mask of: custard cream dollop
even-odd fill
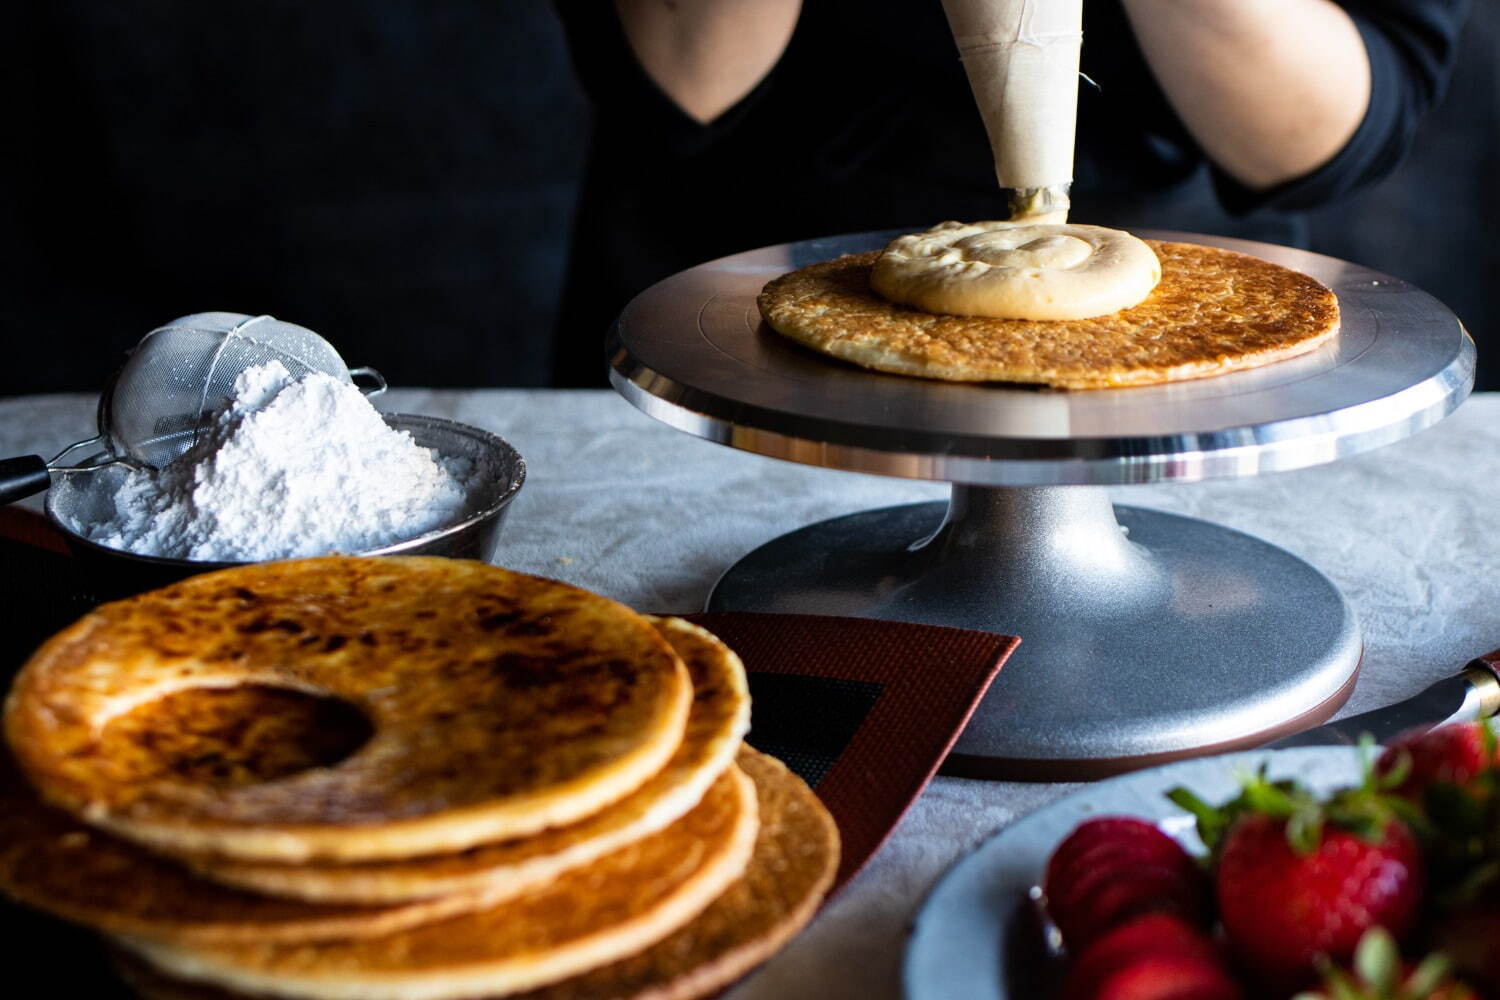
[[[988,221],[973,223],[944,222],[923,233],[900,236],[889,244],[873,266],[870,287],[885,299],[934,313],[1032,320],[1074,320],[1106,315],[1142,302],[1161,278],[1160,263],[1150,246],[1124,231],[1086,225]]]

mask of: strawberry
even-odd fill
[[[1417,842],[1399,821],[1393,821],[1372,839],[1334,827],[1324,829],[1310,852],[1293,845],[1286,820],[1263,815],[1246,815],[1231,829],[1219,858],[1217,894],[1224,930],[1236,953],[1272,983],[1296,984],[1308,978],[1320,953],[1347,962],[1365,930],[1382,925],[1402,937],[1413,927],[1420,903],[1421,865]]]
[[[1138,818],[1126,816],[1106,816],[1088,820],[1080,824],[1053,852],[1050,865],[1062,868],[1074,867],[1082,854],[1104,845],[1127,843],[1139,848],[1148,856],[1161,860],[1176,859],[1184,854],[1181,846],[1152,823]]]
[[[1391,742],[1375,766],[1384,783],[1395,786],[1395,792],[1421,808],[1426,820],[1425,848],[1433,896],[1441,906],[1463,905],[1490,896],[1500,872],[1500,768],[1495,733],[1487,722],[1450,724],[1428,731],[1413,730]]]
[[[1147,821],[1126,817],[1104,817],[1084,822],[1058,846],[1048,864],[1044,884],[1048,912],[1070,950],[1076,952],[1109,928],[1140,914],[1159,910],[1173,912],[1192,922],[1204,922],[1208,889],[1206,875],[1180,845]]]
[[[1381,928],[1373,928],[1362,937],[1355,952],[1352,973],[1325,961],[1324,984],[1321,989],[1298,994],[1293,1000],[1477,1000],[1474,992],[1448,974],[1449,962],[1440,953],[1430,956],[1414,967],[1404,964],[1394,939]]]
[[[1216,947],[1201,929],[1167,913],[1151,913],[1121,924],[1104,934],[1082,951],[1069,970],[1060,995],[1065,1000],[1241,1000],[1244,993],[1229,974]]]
[[[1263,772],[1250,778],[1238,798],[1215,810],[1184,789],[1173,790],[1169,797],[1198,815],[1200,835],[1212,851],[1215,864],[1215,893],[1227,942],[1246,968],[1269,985],[1288,990],[1312,981],[1319,955],[1340,963],[1349,961],[1363,933],[1380,925],[1400,939],[1409,933],[1418,917],[1425,875],[1418,842],[1402,816],[1418,819],[1408,804],[1385,793],[1366,758],[1364,783],[1322,802],[1295,782],[1269,782]]]
[[[1465,785],[1478,775],[1494,766],[1496,759],[1496,739],[1488,724],[1480,722],[1452,724],[1429,730],[1419,729],[1410,730],[1390,742],[1376,763],[1376,774],[1388,775],[1405,766],[1405,776],[1395,788],[1394,792],[1419,802],[1426,788],[1436,783]]]

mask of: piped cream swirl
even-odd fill
[[[948,221],[922,233],[902,236],[888,244],[871,273],[871,289],[888,300],[934,313],[1034,320],[1071,320],[1107,315],[1142,302],[1160,280],[1160,264],[1150,246],[1126,232],[1096,226],[992,221],[968,224]]]

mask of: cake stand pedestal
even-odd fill
[[[1077,392],[939,382],[877,373],[823,357],[785,340],[761,322],[754,298],[766,281],[797,266],[884,245],[894,234],[872,233],[770,247],[700,265],[649,288],[626,308],[611,334],[611,377],[616,389],[644,412],[688,433],[763,455],[826,467],[954,483],[951,500],[866,511],[814,524],[768,542],[728,569],[708,600],[710,610],[819,613],[915,621],[1017,634],[1023,639],[955,748],[945,770],[977,776],[1050,780],[1089,778],[1185,756],[1255,745],[1332,716],[1352,691],[1362,651],[1355,615],[1335,586],[1308,563],[1268,543],[1207,521],[1109,503],[1106,486],[1241,476],[1314,465],[1388,444],[1436,422],[1462,402],[1473,383],[1474,345],[1455,317],[1431,296],[1399,280],[1324,256],[1239,240],[1169,233],[1147,235],[1237,249],[1313,275],[1338,294],[1343,322],[1337,340],[1308,355],[1246,372],[1162,386]]]

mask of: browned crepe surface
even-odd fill
[[[237,687],[183,690],[155,699],[111,720],[100,735],[98,754],[131,762],[138,780],[181,780],[217,788],[236,788],[286,777],[307,769],[331,765],[357,750],[371,735],[370,725],[356,709],[342,700],[260,685],[242,685]]]
[[[1307,275],[1248,255],[1194,244],[1147,241],[1162,262],[1162,279],[1144,303],[1107,316],[1069,321],[1008,320],[933,314],[888,302],[869,289],[869,273],[880,252],[851,255],[802,268],[769,282],[757,300],[761,311],[771,328],[817,351],[882,371],[948,380],[1036,383],[1070,389],[1134,386],[1203,377],[1267,364],[1310,351],[1337,333],[1339,304],[1331,291]]]
[[[43,804],[16,770],[8,754],[0,750],[0,892],[21,903],[101,931],[173,940],[212,941],[300,941],[389,932],[474,909],[483,900],[459,896],[384,907],[321,906],[257,895],[204,882],[179,865],[81,823],[68,814]]]
[[[274,865],[209,858],[186,859],[201,875],[252,890],[321,902],[386,903],[419,899],[459,891],[483,891],[492,903],[515,895],[673,822],[697,803],[706,789],[731,762],[749,721],[749,696],[742,663],[732,651],[707,631],[680,619],[647,617],[680,656],[692,680],[694,697],[682,743],[666,767],[629,796],[576,823],[543,831],[533,836],[474,847],[463,852],[392,861],[343,864]]]
[[[738,759],[739,766],[755,781],[761,812],[761,828],[752,860],[744,875],[691,924],[641,954],[547,988],[519,995],[516,1000],[686,1000],[707,995],[739,978],[772,955],[812,918],[838,867],[839,834],[831,816],[808,787],[777,760],[746,747]]]
[[[167,849],[287,861],[323,856],[354,860],[456,850],[578,819],[633,791],[666,762],[680,741],[692,691],[681,662],[650,624],[621,605],[574,587],[473,562],[444,558],[328,558],[253,565],[215,573],[97,609],[44,645],[19,674],[6,705],[6,734],[23,770],[47,799],[119,834]],[[269,759],[280,741],[231,724],[222,705],[174,692],[240,684],[262,685],[338,698],[367,719],[372,735],[348,758],[263,780],[292,761]],[[140,702],[141,721],[120,708]]]
[[[290,996],[356,998],[396,997],[457,998],[513,991],[555,981],[647,948],[694,918],[744,872],[752,851],[757,829],[755,788],[738,769],[731,768],[693,810],[673,825],[582,868],[566,873],[544,888],[491,908],[378,938],[305,944],[166,945],[130,940],[121,942],[170,974],[252,992],[275,991]]]
[[[695,920],[644,952],[545,988],[513,996],[518,1000],[682,1000],[707,995],[733,981],[770,956],[811,918],[837,867],[838,835],[830,817],[807,787],[773,759],[746,748],[738,763],[755,782],[762,821],[753,856],[745,874]],[[243,1000],[242,994],[172,979],[123,954],[119,965],[128,982],[147,1000]]]

